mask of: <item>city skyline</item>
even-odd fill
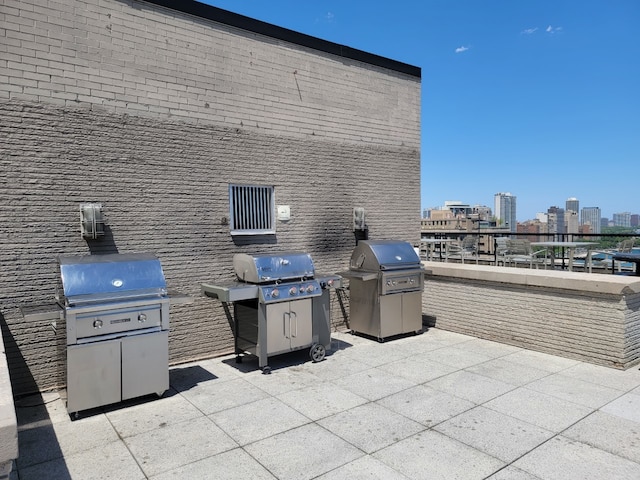
[[[564,209],[566,211],[570,209],[567,206],[567,201],[574,200],[579,202],[579,207],[576,213],[581,214],[584,209],[589,209],[598,208],[601,213],[601,218],[613,221],[614,215],[640,215],[640,211],[626,210],[619,211],[606,215],[598,205],[584,205],[579,198],[573,197],[568,197],[562,202],[558,202],[554,204],[550,204],[543,209],[539,209],[534,215],[529,218],[523,218],[518,213],[517,206],[515,214],[517,222],[521,223],[527,221],[536,219],[541,214],[546,214],[548,210],[555,207]],[[496,193],[492,202],[493,207],[486,203],[472,202],[468,202],[458,198],[454,199],[447,199],[442,201],[440,205],[427,206],[422,209],[423,215],[426,210],[435,209],[441,209],[449,203],[468,205],[472,207],[488,207],[492,209],[492,214],[498,217],[499,213],[495,207],[496,203],[496,197],[505,193]],[[517,195],[510,192],[505,195],[511,195],[517,199]]]
[[[203,2],[278,26],[420,67],[422,71],[421,130],[421,190],[421,209],[436,206],[446,199],[469,198],[490,206],[494,192],[513,192],[518,198],[519,219],[534,218],[537,212],[548,207],[539,203],[541,196],[560,206],[570,195],[581,199],[584,205],[599,206],[603,212],[640,211],[640,189],[628,188],[621,195],[619,185],[624,176],[640,173],[638,155],[640,144],[638,113],[640,106],[640,42],[640,2],[634,0],[604,1],[528,0],[517,1],[436,0],[387,2],[356,0],[346,2],[331,0],[320,2],[238,0],[208,0]]]

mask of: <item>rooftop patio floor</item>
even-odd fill
[[[333,333],[332,348],[323,362],[311,363],[306,350],[271,358],[272,375],[262,375],[253,356],[238,365],[233,355],[170,368],[170,389],[159,399],[152,396],[82,413],[72,422],[60,397],[54,392],[21,399],[17,403],[20,454],[10,480],[73,479],[323,479],[504,479],[515,480],[640,479],[640,368],[620,371],[432,328],[419,335],[398,338],[383,343],[343,332]]]

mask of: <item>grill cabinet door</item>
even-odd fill
[[[302,348],[312,343],[312,299],[309,298],[290,302],[291,328],[291,348],[293,349]]]
[[[160,395],[169,388],[168,355],[168,330],[154,333],[130,336],[122,338],[122,399],[124,400],[154,393]]]
[[[311,344],[312,336],[312,300],[310,298],[293,301],[277,303],[266,305],[267,325],[267,354],[270,355],[289,351],[293,349],[300,348]]]
[[[121,397],[120,340],[105,341],[82,345],[67,346],[67,367],[68,371],[67,384],[67,409],[71,413],[103,405],[119,402]]]

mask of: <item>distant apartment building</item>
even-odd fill
[[[565,218],[564,222],[565,228],[565,233],[579,233],[579,216],[577,211],[571,210],[566,210],[565,213]]]
[[[636,214],[632,214],[630,218],[630,221],[631,227],[636,227],[640,226],[640,215]]]
[[[599,207],[584,207],[581,211],[581,217],[580,222],[583,227],[583,233],[588,233],[584,231],[584,227],[588,225],[591,231],[590,233],[597,234],[601,233],[601,227],[603,224],[606,226],[603,221],[608,223],[608,219],[601,217],[601,211]]]
[[[631,213],[629,212],[623,212],[621,213],[614,213],[613,216],[613,222],[614,226],[625,227],[631,227]]]
[[[532,241],[540,241],[540,235],[546,235],[548,232],[548,223],[537,218],[532,220],[528,220],[517,225],[517,234],[525,234],[528,236],[526,238]]]
[[[498,226],[502,226],[507,228],[514,233],[517,231],[516,206],[516,197],[507,192],[508,193],[496,193],[494,196],[494,212],[497,219]]]
[[[564,209],[556,206],[553,206],[548,209],[547,213],[548,217],[548,232],[551,234],[561,234],[565,233],[565,213]]]

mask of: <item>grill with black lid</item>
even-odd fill
[[[408,242],[392,240],[365,240],[359,242],[352,253],[349,270],[340,274],[349,279],[350,305],[350,328],[354,331],[375,337],[381,341],[388,337],[400,334],[422,331],[422,294],[424,283],[423,273],[419,257],[413,248]]]
[[[202,290],[205,295],[221,300],[224,304],[233,304],[233,317],[235,348],[238,363],[242,360],[241,354],[247,352],[258,356],[258,364],[264,373],[269,373],[268,357],[310,347],[309,353],[313,362],[324,359],[326,349],[330,346],[330,304],[329,289],[340,285],[341,276],[333,275],[316,276],[314,265],[310,254],[293,252],[261,255],[237,254],[233,256],[233,265],[238,282],[222,285],[202,284]]]

